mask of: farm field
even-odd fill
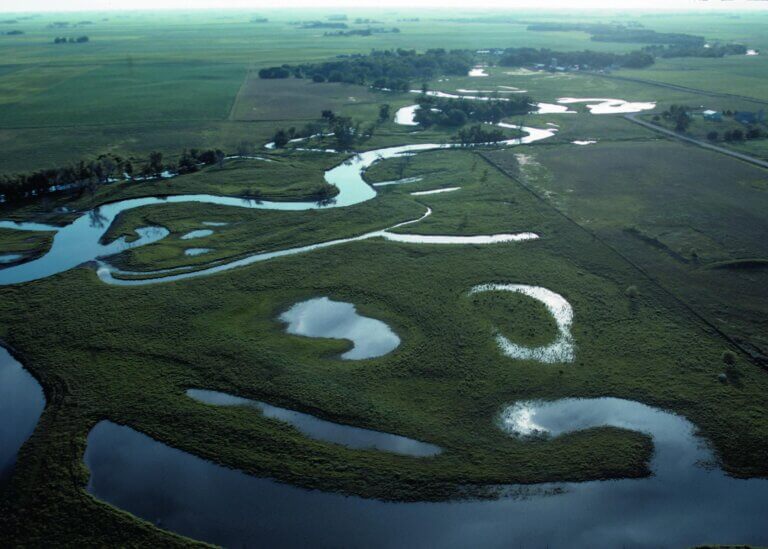
[[[518,10],[428,10],[404,10],[254,10],[124,11],[0,15],[0,40],[0,404],[0,428],[34,415],[30,429],[0,429],[0,462],[0,540],[13,546],[199,546],[216,545],[323,546],[666,546],[767,545],[768,420],[768,170],[639,126],[625,114],[674,130],[674,107],[757,112],[768,102],[768,14]],[[534,30],[564,21],[576,25],[616,24],[746,45],[760,55],[662,58],[643,68],[566,69],[505,65],[494,48],[548,48],[560,56],[587,49],[624,58],[648,43],[599,41],[582,30]],[[765,159],[768,139],[762,136],[723,146]],[[10,388],[24,374],[43,395],[39,408]],[[684,134],[705,141],[712,125],[692,113]],[[397,71],[422,63],[441,68],[401,83]],[[351,310],[294,313],[321,298]],[[383,328],[390,348],[356,358],[375,339]],[[397,27],[400,32],[324,35],[369,27]],[[398,92],[371,85],[381,66],[386,83]],[[395,438],[392,449],[362,441]],[[53,38],[83,36],[89,41],[54,43]],[[720,128],[748,128],[729,117]],[[330,78],[318,66],[335,63]]]

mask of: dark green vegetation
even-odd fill
[[[30,542],[58,536],[87,541],[140,539],[149,533],[119,512],[81,495],[87,475],[80,461],[87,430],[103,417],[127,424],[181,449],[251,472],[318,487],[387,498],[441,498],[456,495],[456,485],[641,475],[650,449],[644,436],[613,429],[595,429],[547,442],[522,442],[504,435],[493,423],[502,405],[518,399],[611,395],[638,400],[684,413],[712,439],[732,473],[759,473],[768,437],[757,415],[765,404],[766,375],[740,357],[741,386],[717,383],[724,342],[615,254],[470,151],[443,151],[416,156],[405,169],[405,176],[426,175],[421,183],[390,188],[380,199],[339,212],[316,212],[327,228],[341,228],[337,216],[363,215],[393,204],[384,225],[413,217],[413,209],[424,211],[405,193],[451,180],[463,187],[458,192],[421,198],[435,211],[423,224],[409,227],[409,232],[474,234],[535,229],[543,238],[536,242],[481,247],[428,247],[372,240],[269,262],[207,278],[140,288],[115,288],[101,284],[90,269],[83,268],[25,286],[0,289],[2,333],[46,387],[50,403],[39,428],[25,448],[7,500],[14,505],[2,514],[13,535]],[[493,341],[498,309],[483,307],[465,294],[475,284],[492,281],[538,284],[561,292],[574,306],[577,359],[573,365],[550,366],[504,358]],[[303,438],[298,432],[245,409],[216,409],[195,403],[182,394],[187,387],[213,388],[300,409],[334,420],[394,432],[441,445],[447,451],[438,458],[421,460],[365,451],[353,451]],[[384,320],[400,334],[404,344],[391,354],[376,360],[343,363],[331,357],[344,349],[345,342],[286,336],[276,314],[298,300],[322,295],[355,303],[363,314]],[[534,307],[515,307],[503,333],[515,341],[531,340],[530,323],[551,328]],[[266,229],[273,235],[296,226],[293,214],[276,214]],[[376,168],[376,178],[398,167],[394,159]],[[634,306],[623,292],[632,283],[640,289]],[[174,257],[147,246],[134,253]],[[223,229],[205,245],[226,242]],[[191,219],[200,219],[201,211],[187,210]],[[205,217],[220,220],[219,212],[207,211]]]
[[[483,101],[460,99],[447,99],[426,95],[420,95],[417,100],[420,107],[413,119],[425,128],[433,125],[456,126],[461,126],[469,121],[486,122],[496,123],[509,116],[525,114],[531,110],[532,99],[527,96],[520,96],[498,100]]]
[[[468,50],[454,50],[449,52],[443,49],[431,49],[419,54],[414,50],[398,49],[394,50],[374,51],[368,55],[356,55],[322,63],[305,64],[294,66],[287,65],[263,69],[259,73],[260,78],[286,78],[290,76],[312,79],[316,83],[328,82],[333,83],[341,82],[362,85],[368,85],[378,89],[387,89],[393,91],[409,91],[413,80],[424,82],[442,75],[464,76],[472,66],[474,55]]]
[[[399,232],[465,235],[536,231],[538,241],[487,246],[426,246],[368,240],[258,264],[205,278],[137,288],[106,287],[88,266],[19,287],[0,287],[0,334],[45,387],[49,405],[32,439],[23,447],[17,472],[0,503],[1,538],[31,546],[58,538],[82,545],[187,543],[85,495],[87,475],[82,459],[87,431],[102,418],[126,424],[178,448],[248,472],[306,486],[388,499],[446,499],[496,483],[626,477],[645,475],[651,449],[645,436],[616,429],[594,429],[547,441],[521,441],[503,434],[493,422],[503,406],[517,400],[616,396],[685,414],[712,441],[726,470],[737,476],[766,475],[768,379],[753,359],[766,345],[765,172],[719,155],[670,142],[619,117],[580,114],[511,116],[507,122],[559,126],[558,136],[537,145],[482,156],[471,150],[438,151],[379,162],[365,175],[370,182],[423,176],[420,182],[379,188],[380,197],[351,208],[289,213],[186,204],[137,209],[117,220],[108,237],[131,236],[140,225],[163,225],[172,233],[165,239],[114,258],[121,267],[144,270],[204,262],[356,235],[420,216],[429,205],[434,215]],[[413,94],[376,92],[365,86],[298,79],[258,79],[261,67],[320,65],[339,55],[406,46],[420,52],[449,45],[461,49],[528,47],[566,53],[594,49],[614,56],[638,50],[639,44],[594,42],[580,33],[528,32],[522,22],[447,22],[428,17],[399,22],[403,35],[325,37],[317,48],[316,28],[287,27],[285,13],[252,23],[252,14],[234,13],[212,23],[209,15],[121,15],[88,28],[91,43],[55,47],[47,18],[24,22],[25,35],[0,38],[8,63],[0,68],[0,156],[3,172],[32,171],[106,153],[144,157],[156,150],[175,163],[184,148],[235,151],[244,140],[259,148],[278,128],[303,127],[324,109],[373,124],[384,102],[393,110],[416,101]],[[756,110],[754,101],[768,101],[765,57],[657,61],[652,68],[618,73],[731,96],[713,96],[582,73],[535,73],[492,65],[488,78],[433,75],[430,89],[516,86],[545,102],[564,96],[658,100],[660,112],[674,104],[716,103],[716,110]],[[310,199],[329,193],[321,174],[345,156],[302,153],[289,148],[260,160],[231,160],[176,179],[101,185],[81,195],[54,197],[1,213],[3,218],[67,221],[75,214],[56,211],[63,204],[78,210],[128,197],[185,193],[211,193],[283,200]],[[308,412],[336,421],[395,433],[440,445],[446,452],[435,459],[417,459],[322,444],[247,409],[206,407],[183,395],[188,387],[216,389]],[[276,315],[297,301],[321,295],[354,303],[362,314],[386,321],[402,338],[402,346],[382,358],[357,362],[336,360],[346,342],[288,336]],[[552,340],[553,322],[538,303],[518,295],[466,295],[471,286],[489,281],[540,285],[561,294],[574,306],[575,363],[550,365],[504,358],[493,340],[497,329],[514,342],[535,345]],[[646,25],[665,34],[701,27],[705,36],[765,48],[765,14],[746,21],[648,15]],[[397,126],[383,118],[364,148],[449,141],[452,134],[439,126],[424,130]],[[2,252],[41,253],[51,235],[0,232]],[[187,231],[206,227],[202,221],[227,222],[204,239],[180,240]],[[409,192],[455,186],[456,192],[414,197]],[[211,247],[209,255],[186,257],[188,247]],[[570,140],[597,137],[598,145],[577,148]],[[311,140],[309,146],[330,146],[331,138]]]

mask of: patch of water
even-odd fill
[[[584,146],[594,144],[598,143],[597,142],[597,140],[575,140],[570,143],[577,145]]]
[[[212,251],[212,249],[210,248],[189,248],[184,250],[184,254],[187,256],[196,256],[206,254]]]
[[[573,311],[571,305],[560,295],[545,288],[534,286],[515,284],[484,284],[473,287],[468,294],[472,295],[484,292],[501,291],[519,293],[542,302],[555,320],[558,331],[555,341],[548,345],[537,347],[529,347],[516,344],[499,332],[496,336],[497,343],[503,354],[511,358],[526,360],[534,360],[546,363],[573,362],[575,353],[575,347],[571,333],[571,327],[573,319]]]
[[[410,195],[415,196],[421,196],[451,192],[456,191],[461,189],[461,187],[445,187],[445,188],[423,191],[411,192]]]
[[[191,389],[185,393],[190,397],[200,402],[217,406],[241,406],[253,408],[259,411],[266,417],[290,424],[309,438],[341,445],[354,449],[369,449],[416,457],[431,457],[441,453],[440,447],[398,435],[336,423],[304,413],[271,405],[264,402],[247,399],[216,391]]]
[[[420,109],[420,105],[411,105],[409,106],[403,107],[397,110],[395,114],[394,121],[396,124],[403,125],[415,126],[419,124],[415,120],[416,111]]]
[[[352,342],[353,348],[341,355],[341,359],[356,360],[379,357],[391,352],[400,345],[400,339],[384,322],[359,315],[354,305],[348,303],[333,301],[324,296],[297,303],[280,315],[279,319],[287,324],[287,332],[291,334],[320,338],[346,339]]]
[[[41,386],[29,372],[4,348],[0,346],[0,487],[6,482],[12,473],[19,449],[32,433],[45,407],[45,399]]]
[[[521,403],[536,425],[550,430],[550,435],[608,424],[649,434],[655,447],[650,478],[505,487],[509,496],[494,500],[472,500],[430,503],[394,503],[302,489],[219,466],[156,441],[132,429],[103,421],[90,432],[84,460],[91,472],[88,491],[96,497],[165,528],[194,538],[226,546],[243,546],[257,539],[266,546],[305,547],[309,539],[314,546],[421,547],[463,548],[470,547],[506,548],[511,546],[588,548],[599,547],[666,548],[731,543],[768,544],[768,523],[764,520],[768,502],[768,479],[739,480],[727,477],[720,469],[700,465],[712,459],[704,441],[695,436],[695,427],[682,417],[635,402],[617,399],[570,399],[548,403]],[[513,435],[515,431],[504,419],[513,415],[507,409],[500,415],[500,425]]]
[[[598,98],[566,98],[557,99],[558,103],[565,105],[580,103],[587,103],[587,107],[592,114],[606,114],[629,113],[641,112],[641,111],[654,109],[656,106],[656,102],[630,102],[620,99]]]
[[[12,254],[0,254],[0,264],[14,263],[22,259],[23,255],[19,254],[15,254],[11,253]]]
[[[488,77],[489,75],[486,71],[486,67],[482,66],[478,66],[473,68],[468,72],[468,76],[471,77]]]
[[[198,230],[194,230],[187,233],[180,237],[182,240],[186,240],[199,238],[206,237],[212,235],[214,231],[209,229],[200,229]]]

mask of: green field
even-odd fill
[[[394,231],[430,235],[481,235],[535,231],[539,240],[489,245],[447,246],[398,243],[375,238],[267,261],[210,276],[148,286],[118,287],[102,284],[90,264],[27,284],[0,287],[0,337],[44,386],[48,404],[35,432],[22,449],[14,476],[0,494],[0,540],[31,547],[59,539],[75,545],[186,545],[191,543],[89,496],[83,454],[89,430],[103,419],[130,426],[169,445],[226,466],[300,486],[388,500],[445,500],[464,495],[491,496],[490,485],[647,476],[653,448],[647,435],[616,428],[589,429],[548,440],[523,440],[503,434],[494,421],[504,406],[519,400],[608,396],[629,399],[684,415],[712,444],[723,470],[736,477],[768,476],[768,378],[762,359],[768,352],[767,170],[651,132],[619,115],[597,116],[577,106],[577,114],[511,116],[506,122],[559,129],[555,137],[529,146],[432,151],[378,162],[363,175],[370,184],[409,177],[421,180],[377,188],[377,198],[350,207],[288,212],[185,203],[136,208],[119,216],[104,238],[134,237],[139,226],[164,226],[169,237],[109,259],[119,268],[142,271],[188,266],[194,271],[217,261],[359,235],[417,218],[430,208],[432,216]],[[375,14],[403,32],[362,37],[324,37],[321,30],[296,28],[291,12],[265,12],[269,23],[250,23],[254,12],[218,12],[43,15],[18,22],[24,36],[0,36],[0,174],[70,164],[108,152],[140,159],[156,149],[172,160],[188,148],[246,148],[263,159],[234,159],[168,180],[114,182],[83,193],[65,193],[15,206],[0,204],[0,218],[64,224],[92,208],[127,198],[204,193],[286,201],[325,199],[335,193],[322,175],[354,154],[263,149],[277,128],[302,127],[328,108],[376,129],[355,151],[412,143],[449,143],[457,128],[418,129],[375,119],[383,102],[395,109],[415,102],[415,94],[377,92],[363,86],[257,78],[258,68],[327,59],[377,48],[480,48],[522,46],[630,52],[639,45],[592,42],[584,32],[526,32],[527,22],[557,21],[561,13],[483,14],[498,22],[456,22],[437,12],[416,13],[420,22],[397,22],[401,14]],[[509,86],[525,89],[536,101],[553,102],[562,97],[602,97],[657,102],[656,114],[673,104],[752,110],[768,98],[767,55],[753,57],[661,60],[648,69],[600,74],[543,73],[491,67],[487,78],[447,77],[428,82],[429,89],[444,91]],[[307,438],[295,429],[242,407],[211,407],[184,396],[188,388],[212,389],[264,401],[346,424],[394,433],[442,446],[444,453],[429,460],[348,448]],[[387,322],[403,341],[395,351],[374,360],[340,361],[349,341],[290,336],[277,316],[296,302],[323,296],[354,304],[361,314]],[[560,293],[574,308],[575,362],[548,364],[504,357],[493,338],[498,332],[523,345],[543,345],[553,339],[557,326],[542,304],[518,294],[491,292],[470,296],[469,289],[483,283],[530,284]],[[698,33],[767,48],[764,13],[750,19],[636,13],[636,20],[659,31]],[[0,252],[39,256],[50,247],[51,234],[0,230]],[[90,35],[86,44],[52,44],[53,36]],[[574,21],[605,21],[616,14],[577,12]],[[94,24],[63,29],[47,27],[62,18]],[[738,354],[724,381],[723,351]],[[189,231],[208,228],[214,233],[195,240],[181,239]],[[410,193],[459,186],[453,193],[414,196]],[[765,140],[740,147],[764,156]],[[332,136],[301,145],[334,148]],[[190,247],[212,249],[200,257],[184,255]],[[302,19],[322,19],[327,14],[309,11]]]

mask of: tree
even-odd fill
[[[379,121],[384,122],[388,121],[390,117],[390,105],[388,104],[382,104],[379,108]]]
[[[215,154],[216,162],[219,168],[223,168],[226,156],[222,150],[218,149],[215,152]]]
[[[150,175],[153,175],[157,177],[160,176],[164,169],[162,161],[163,157],[162,153],[157,151],[152,151],[149,156],[149,163]]]
[[[288,136],[284,129],[280,128],[273,137],[273,143],[276,148],[282,148],[286,146],[289,140]]]
[[[321,83],[325,82],[325,78],[320,74],[314,74],[312,78],[313,82],[317,83]]]
[[[639,291],[636,285],[631,285],[626,288],[625,293],[626,297],[627,297],[632,300],[638,299],[639,295]]]
[[[719,135],[717,131],[710,131],[707,135],[707,139],[710,141],[714,142],[718,140]]]
[[[737,356],[732,350],[727,350],[722,353],[722,361],[726,366],[731,367],[735,366],[737,358]]]
[[[744,136],[743,132],[739,129],[735,129],[732,133],[732,140],[735,141],[743,141],[744,137]]]

